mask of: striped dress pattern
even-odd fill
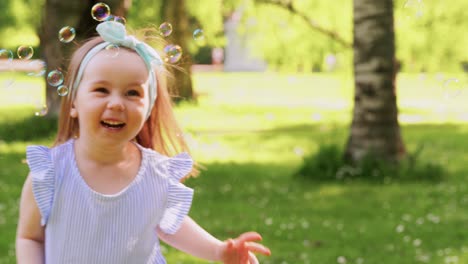
[[[41,215],[41,224],[45,229],[45,263],[50,264],[95,264],[135,264],[142,263],[151,264],[155,263],[160,264],[166,263],[161,251],[156,229],[158,227],[167,234],[174,234],[179,228],[183,220],[189,211],[193,197],[193,190],[180,183],[180,179],[187,175],[192,169],[192,159],[186,152],[173,157],[168,157],[136,144],[141,152],[142,159],[137,175],[131,183],[118,193],[109,195],[100,193],[90,188],[81,176],[77,166],[74,154],[74,140],[72,139],[63,144],[52,148],[41,146],[28,146],[26,153],[32,179],[33,193]]]

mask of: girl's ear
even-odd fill
[[[74,105],[74,103],[72,103],[70,110],[70,115],[72,118],[76,118],[78,117],[78,113]]]

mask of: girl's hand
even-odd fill
[[[225,246],[222,255],[222,260],[224,264],[257,264],[259,263],[254,253],[258,253],[269,256],[271,254],[270,250],[266,247],[258,243],[251,241],[260,241],[262,238],[258,233],[254,232],[248,232],[242,234],[238,237],[234,239],[229,239],[224,242]]]

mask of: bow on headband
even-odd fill
[[[157,52],[151,47],[145,43],[138,40],[133,36],[126,34],[126,30],[124,25],[118,22],[112,21],[107,21],[99,24],[96,29],[105,42],[99,44],[90,50],[83,59],[81,63],[72,89],[73,97],[76,95],[76,91],[82,78],[83,73],[86,66],[91,59],[95,55],[110,44],[123,46],[136,51],[139,56],[144,60],[149,72],[149,83],[148,87],[149,101],[149,108],[146,116],[149,117],[157,95],[157,83],[155,74],[152,67],[154,65],[162,65],[163,63],[161,58]]]

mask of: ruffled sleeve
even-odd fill
[[[186,153],[183,153],[168,159],[167,162],[168,181],[169,181],[167,193],[168,194],[165,212],[164,213],[158,227],[166,234],[174,234],[180,227],[183,220],[190,210],[193,196],[193,189],[187,187],[179,181],[190,172],[192,168],[193,162],[190,156]]]
[[[51,154],[49,148],[42,146],[28,146],[26,152],[27,159],[30,170],[30,175],[32,179],[32,190],[41,215],[41,225],[44,226],[47,222],[52,205],[55,187],[54,166],[51,160]]]

